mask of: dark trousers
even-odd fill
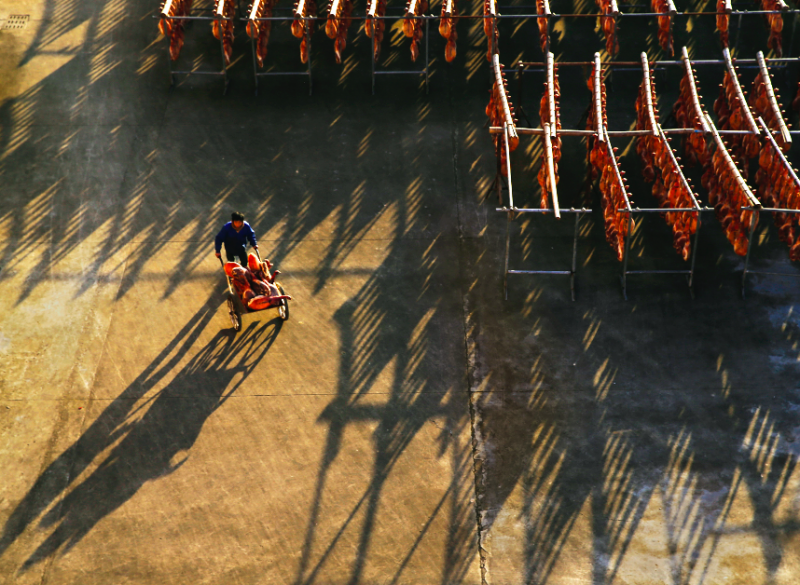
[[[225,250],[227,259],[230,262],[236,261],[234,257],[238,257],[238,261],[243,267],[247,267],[247,255],[245,246],[229,246],[226,242],[225,246]]]

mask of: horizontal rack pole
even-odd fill
[[[627,275],[648,274],[690,274],[693,272],[690,270],[629,270],[625,272]]]
[[[180,74],[195,75],[199,74],[204,75],[226,75],[225,71],[215,72],[217,71],[189,71],[173,70],[169,72],[172,74]]]
[[[447,17],[453,20],[497,19],[582,18],[648,17],[670,16],[671,13],[626,13],[620,12],[615,15],[594,13],[551,14],[528,14],[462,15]],[[347,19],[358,21],[369,19],[382,20],[397,20],[401,19],[416,20],[431,20],[440,19],[441,15],[422,15],[372,16],[365,15],[351,15]],[[732,11],[728,14],[732,16],[782,14],[800,14],[800,8],[781,11]],[[242,16],[241,20],[252,20],[256,21],[273,20],[307,20],[324,21],[328,19],[328,15],[313,17],[263,17],[251,19]],[[671,16],[717,16],[718,12],[677,12]],[[159,15],[158,17],[172,19],[199,18],[208,18],[212,20],[233,20],[207,17],[182,17],[178,16],[164,17]]]
[[[518,208],[500,207],[495,210],[501,212],[524,213],[554,213],[554,209],[550,208],[546,209],[538,208]],[[559,212],[563,214],[576,213],[576,214],[591,213],[592,209],[582,208],[559,208]]]
[[[258,72],[253,75],[258,76],[291,76],[295,75],[300,76],[307,76],[311,74],[307,71],[295,71],[291,72]]]
[[[800,213],[800,209],[778,208],[769,208],[759,207],[747,206],[740,209],[752,211],[755,210],[776,213],[796,214]]]
[[[417,75],[425,74],[426,71],[424,69],[422,70],[396,71],[377,71],[379,70],[374,71],[374,75],[382,75],[405,74],[419,74]]]
[[[701,212],[714,211],[714,207],[684,208],[643,208],[633,207],[629,210],[625,209],[618,209],[617,213],[656,213],[679,212]]]
[[[747,270],[748,275],[752,274],[767,275],[787,277],[800,277],[800,273],[773,272]]]
[[[607,134],[611,137],[625,137],[648,136],[652,136],[652,131],[648,130],[636,130],[614,131],[609,130]],[[558,129],[557,136],[593,136],[597,133],[592,130],[572,129]],[[704,133],[701,128],[674,128],[672,129],[662,129],[666,135],[680,134]],[[516,127],[518,135],[542,135],[545,131],[541,128],[534,128]],[[754,133],[748,130],[719,130],[717,131],[721,136],[736,135],[749,135]],[[493,126],[489,128],[490,134],[500,134],[504,131],[499,127]],[[800,135],[800,130],[794,130],[789,133],[795,135]],[[779,134],[780,130],[770,130],[774,134]]]
[[[559,271],[537,270],[508,270],[507,273],[510,274],[533,274],[556,275],[571,275],[574,273],[571,271]]]
[[[162,18],[166,20],[194,20],[217,21],[233,21],[236,19],[234,18],[203,16],[167,16],[160,14],[153,16],[156,18]]]
[[[616,66],[633,67],[641,67],[641,61],[609,61],[602,64],[604,68],[612,68]],[[649,61],[649,65],[662,66],[683,66],[683,60],[658,60],[654,61]],[[560,67],[565,66],[581,66],[588,67],[593,65],[593,62],[581,61],[568,61],[562,62],[556,61],[555,65]],[[765,58],[766,63],[791,63],[800,61],[800,57],[786,57],[782,58]],[[713,60],[691,60],[692,65],[724,65],[727,63],[723,59]],[[750,65],[758,65],[758,59],[732,59],[735,65],[745,64]],[[520,61],[516,63],[525,67],[546,67],[546,62],[530,62]],[[508,69],[505,71],[513,71],[513,69]]]

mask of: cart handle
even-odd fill
[[[227,274],[224,270],[224,266],[225,264],[222,259],[220,255],[218,258],[226,278],[227,283],[229,292],[232,296],[233,295],[233,291],[230,277]]]

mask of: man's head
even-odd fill
[[[233,228],[238,232],[242,228],[244,223],[244,219],[245,219],[243,214],[239,212],[233,212],[231,215],[231,220]]]

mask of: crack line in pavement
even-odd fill
[[[480,493],[483,482],[482,472],[483,450],[484,445],[480,428],[480,420],[473,403],[474,371],[474,343],[471,339],[469,322],[470,318],[468,295],[470,290],[464,286],[467,270],[464,260],[464,246],[465,240],[474,238],[465,238],[461,215],[461,205],[463,200],[460,196],[458,158],[459,136],[457,122],[452,114],[450,118],[451,126],[451,138],[453,153],[453,183],[456,203],[458,234],[458,246],[461,277],[461,287],[463,314],[465,365],[467,381],[467,397],[470,416],[474,493],[475,499],[474,504],[481,583],[487,585],[487,574],[485,551],[483,544],[484,538],[482,527],[480,505],[481,497]],[[451,113],[455,111],[453,104],[452,84],[448,84],[448,93]]]

